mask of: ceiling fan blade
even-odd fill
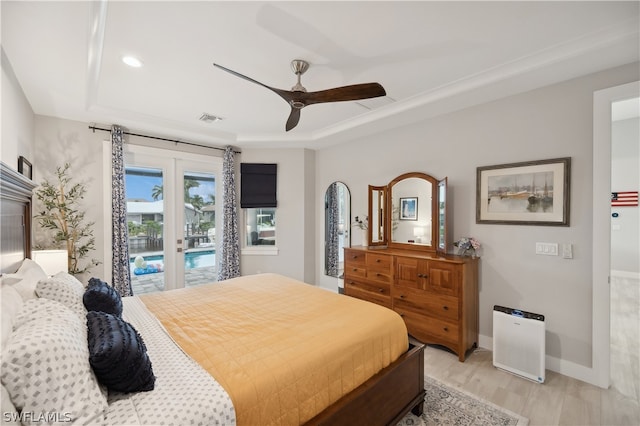
[[[293,107],[292,106],[290,115],[286,123],[286,131],[289,131],[295,127],[296,127],[299,121],[300,117],[300,108],[297,108]]]
[[[286,90],[279,89],[268,86],[258,81],[237,72],[215,63],[213,63],[214,66],[227,72],[233,75],[246,80],[250,82],[254,83],[274,92],[280,96],[288,103],[291,92]]]
[[[351,101],[373,98],[382,96],[386,96],[386,92],[382,85],[378,83],[366,83],[334,88],[320,91],[304,93],[295,93],[307,105],[318,103],[330,102]]]

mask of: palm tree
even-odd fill
[[[190,202],[194,207],[195,208],[199,210],[204,206],[204,200],[201,196],[196,194],[192,198],[191,196]]]
[[[163,193],[163,186],[161,185],[155,185],[152,189],[152,193],[151,195],[154,201],[156,201],[160,199],[162,199]]]
[[[187,204],[188,203],[192,202],[192,198],[189,193],[190,189],[199,187],[200,183],[196,180],[190,179],[185,179],[184,182],[184,200]]]

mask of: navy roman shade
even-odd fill
[[[277,164],[253,163],[241,163],[241,207],[246,208],[277,207],[276,191],[277,177]]]

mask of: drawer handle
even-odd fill
[[[446,306],[443,306],[443,309],[446,311],[449,309],[448,306],[444,305]]]
[[[443,329],[446,333],[447,332],[449,331],[448,328],[448,327],[444,327]]]
[[[377,278],[378,277],[382,276],[382,274],[378,273],[376,273]]]
[[[382,293],[384,293],[384,289],[383,288],[379,288],[379,292]]]
[[[381,261],[381,259],[376,259],[376,263],[380,263]]]
[[[402,293],[400,296],[401,299],[404,299],[405,297],[404,293],[403,295]]]

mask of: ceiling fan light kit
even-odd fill
[[[297,82],[290,91],[271,87],[230,69],[215,63],[213,65],[231,74],[266,88],[277,94],[287,102],[291,107],[291,111],[288,119],[285,125],[285,130],[289,131],[297,126],[300,118],[300,110],[306,106],[313,104],[320,103],[350,101],[354,101],[373,98],[382,96],[386,96],[386,90],[378,83],[368,83],[345,86],[314,92],[308,92],[306,88],[301,84],[301,77],[308,69],[310,65],[306,60],[296,59],[291,62],[291,69],[297,77]]]

